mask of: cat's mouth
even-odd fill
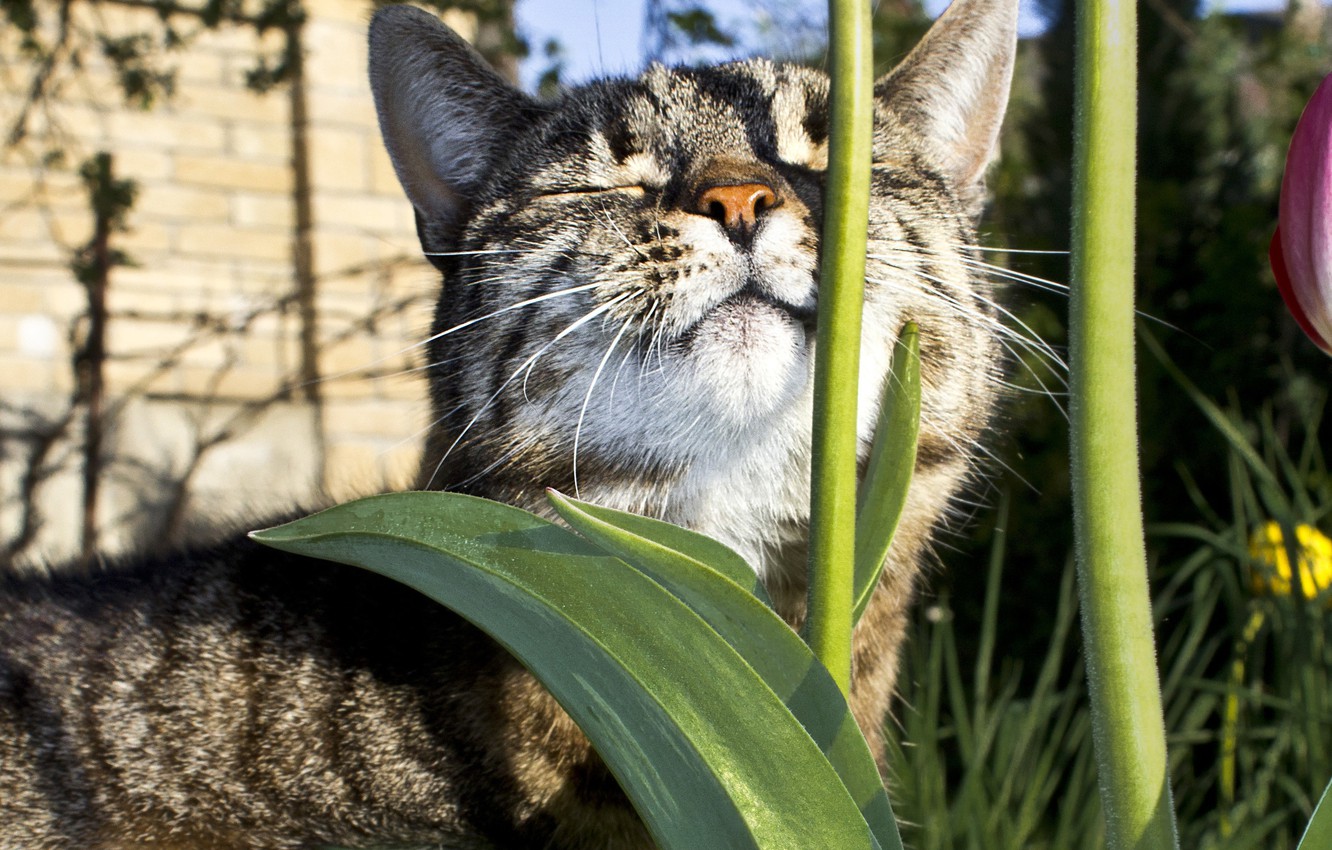
[[[680,334],[683,341],[689,342],[706,326],[720,323],[737,332],[742,338],[736,341],[745,342],[745,338],[764,325],[763,317],[780,318],[796,325],[812,335],[815,329],[817,311],[812,299],[807,303],[798,304],[774,294],[752,278],[745,286],[718,303]]]

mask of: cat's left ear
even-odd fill
[[[1018,0],[954,0],[904,61],[874,84],[876,98],[887,113],[885,117],[926,136],[928,148],[967,202],[978,204],[983,195],[983,177],[988,166],[996,156],[1000,129],[1008,100],[1017,41]]]
[[[388,6],[376,12],[370,27],[370,79],[382,135],[400,183],[417,211],[418,225],[426,251],[446,249],[440,242],[446,240],[499,156],[507,150],[515,129],[533,105],[531,100],[500,77],[470,45],[428,12],[409,6]]]

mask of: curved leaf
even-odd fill
[[[796,633],[776,614],[726,574],[661,542],[667,535],[651,539],[636,535],[642,517],[572,499],[550,490],[547,498],[566,521],[591,541],[635,567],[679,598],[731,645],[777,695],[825,753],[883,848],[901,848],[901,840],[889,801],[871,753],[836,682]]]
[[[1298,846],[1296,850],[1316,850],[1322,848],[1332,847],[1332,782],[1329,783],[1315,809]]]
[[[583,530],[562,508],[571,505],[577,517],[585,515],[621,530],[655,548],[666,550],[719,573],[757,598],[769,608],[774,608],[771,599],[754,568],[732,549],[714,538],[670,523],[636,514],[597,506],[568,497],[554,490],[547,490],[548,498],[559,513],[578,530]]]
[[[776,696],[734,650],[679,600],[636,570],[567,531],[519,509],[456,493],[399,493],[359,500],[252,536],[260,542],[292,552],[365,567],[416,588],[482,628],[531,669],[590,738],[664,850],[717,846],[740,848],[878,847],[865,821],[820,749]]]
[[[860,494],[856,525],[854,623],[860,620],[877,585],[905,503],[917,456],[921,387],[918,325],[909,321],[900,333],[885,387],[871,454]]]

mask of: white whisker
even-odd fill
[[[526,370],[530,378],[531,369],[544,353],[578,328],[600,315],[610,310],[627,296],[627,293],[594,308],[566,327],[523,363],[516,368],[471,419],[443,454],[432,472],[427,487],[433,484],[435,478],[445,462],[471,429],[515,378]],[[527,378],[524,378],[524,392],[525,396]]]
[[[586,411],[597,382],[608,360],[625,332],[632,323],[632,317],[624,321],[602,357],[593,375],[581,407],[579,417],[576,425],[573,446],[572,469],[573,485],[575,497],[580,497],[580,491],[578,477],[578,457],[582,427],[585,420]]]

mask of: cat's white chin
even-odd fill
[[[714,414],[737,425],[747,425],[789,405],[810,381],[809,334],[804,324],[780,307],[754,297],[742,296],[718,306],[697,325],[690,349],[697,389],[696,401],[712,409]]]

